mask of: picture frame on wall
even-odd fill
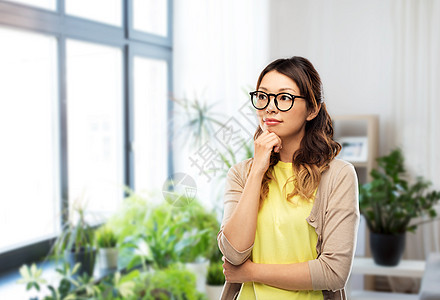
[[[338,157],[344,160],[351,162],[367,162],[368,154],[368,141],[367,137],[355,136],[357,137],[341,137],[338,141],[342,147],[341,151]]]

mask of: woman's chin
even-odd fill
[[[281,137],[280,134],[280,130],[278,130],[277,131],[276,126],[269,126],[264,123],[262,124],[260,124],[260,128],[261,128],[263,132],[267,130],[268,132],[277,134],[277,135]]]
[[[279,130],[278,130],[273,126],[269,126],[265,125],[265,127],[268,131],[269,132],[277,134],[279,137]]]

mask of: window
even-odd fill
[[[57,195],[59,186],[57,182],[58,174],[58,150],[57,95],[56,83],[57,79],[56,41],[54,37],[18,30],[9,29],[0,27],[0,38],[2,45],[0,52],[0,81],[2,85],[0,92],[0,135],[2,139],[2,146],[0,152],[0,184],[2,192],[2,199],[0,203],[0,251],[13,247],[54,236],[58,230],[59,203]]]
[[[120,26],[122,25],[122,0],[92,0],[94,1],[86,0],[66,0],[65,3],[66,9],[66,13],[75,16],[92,20],[98,22],[106,23],[111,25]],[[166,14],[165,19],[166,21]]]
[[[166,17],[168,9],[167,1],[149,0],[133,0],[133,29],[144,32],[162,36],[167,36],[168,26],[167,27]]]
[[[123,128],[122,124],[123,110],[122,75],[122,53],[121,49],[73,40],[67,40],[66,46],[67,86],[68,153],[69,187],[69,207],[71,208],[75,201],[86,201],[86,211],[99,221],[100,215],[113,212],[122,199],[123,173]]]
[[[134,62],[134,150],[135,190],[141,192],[153,189],[160,190],[167,176],[167,156],[163,155],[167,150],[167,126],[160,126],[167,117],[167,100],[168,95],[167,78],[167,63],[163,60],[151,59],[135,56]]]
[[[0,272],[40,258],[33,253],[48,253],[51,241],[59,232],[61,224],[65,222],[74,202],[85,194],[90,220],[99,222],[114,211],[125,196],[124,188],[151,190],[158,189],[172,172],[170,160],[172,155],[168,139],[171,84],[172,75],[170,66],[172,53],[170,12],[171,0],[139,2],[132,0],[26,0],[0,1],[0,83],[0,130],[2,141],[0,153],[0,186],[3,190],[0,205]],[[133,5],[143,8],[139,16],[151,18],[152,24],[134,21]],[[132,37],[129,24],[135,24],[139,30],[147,33]]]

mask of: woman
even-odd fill
[[[351,164],[335,158],[342,147],[333,140],[332,122],[322,98],[322,87],[319,75],[310,62],[301,56],[288,59],[278,59],[267,66],[259,76],[255,92],[250,93],[253,106],[257,109],[259,125],[254,137],[254,157],[234,165],[228,172],[224,202],[224,217],[218,237],[219,247],[223,254],[223,265],[226,282],[221,299],[260,299],[346,299],[344,288],[350,273],[356,240],[356,235],[359,219],[358,196],[358,185],[355,170]]]

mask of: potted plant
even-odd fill
[[[432,219],[437,215],[433,207],[440,200],[440,191],[427,191],[431,184],[421,177],[417,177],[414,183],[410,183],[404,167],[404,158],[400,149],[395,149],[389,154],[377,159],[379,169],[373,169],[371,173],[373,180],[370,182],[360,186],[360,193],[359,198],[360,210],[365,219],[370,232],[370,244],[374,260],[377,264],[390,266],[397,265],[403,252],[405,243],[405,233],[408,231],[414,231],[419,223],[413,223],[415,218],[426,215]]]
[[[98,260],[100,264],[100,268],[105,271],[117,269],[118,264],[118,258],[117,239],[116,235],[113,231],[109,226],[104,225],[97,229],[95,234],[96,238],[96,243],[99,250],[98,255]]]
[[[216,300],[220,299],[221,294],[225,281],[225,277],[223,271],[223,263],[221,259],[223,255],[217,247],[211,256],[206,279],[206,294],[210,300]]]
[[[206,296],[200,293],[196,289],[195,278],[193,274],[184,268],[179,264],[171,265],[166,268],[158,270],[154,270],[146,273],[143,281],[138,286],[139,289],[134,292],[138,295],[138,299],[154,300],[159,299],[193,300],[199,300],[206,299]]]
[[[31,266],[23,265],[20,269],[21,278],[17,283],[26,285],[26,290],[35,293],[30,299],[37,300],[75,300],[84,299],[107,300],[118,300],[123,299],[132,300],[139,299],[135,293],[136,283],[140,286],[144,285],[143,278],[147,276],[138,270],[134,270],[125,274],[121,274],[120,272],[110,273],[98,280],[85,276],[77,278],[76,274],[79,264],[71,271],[68,264],[63,264],[61,268],[56,268],[57,278],[53,278],[49,281],[42,277],[43,270],[38,268],[34,262]]]
[[[55,270],[60,280],[52,280],[48,281],[42,277],[43,270],[37,267],[34,262],[31,267],[24,265],[19,269],[22,278],[16,282],[24,285],[25,283],[27,292],[35,289],[36,294],[34,294],[30,299],[37,300],[41,299],[46,300],[52,300],[95,299],[99,299],[101,292],[98,286],[93,278],[86,275],[77,277],[77,272],[80,266],[78,263],[72,270],[66,263]]]
[[[219,262],[212,262],[209,264],[206,281],[206,293],[209,299],[212,300],[216,300],[220,299],[220,298],[224,283],[225,283],[225,279],[223,271],[222,263],[221,261]]]
[[[192,201],[188,201],[188,205],[180,208],[171,207],[175,214],[181,214],[185,220],[179,228],[180,241],[177,245],[177,250],[179,261],[185,263],[187,269],[196,274],[196,283],[198,291],[205,292],[205,282],[210,258],[217,247],[216,238],[220,225],[217,220],[215,213],[209,211],[204,207],[196,199],[192,199]]]
[[[71,269],[73,269],[77,263],[81,263],[77,274],[81,275],[85,272],[88,276],[92,276],[94,269],[96,254],[96,250],[94,246],[94,230],[88,223],[85,218],[85,209],[76,202],[73,206],[72,214],[68,221],[63,225],[61,233],[55,241],[53,247],[53,251],[56,257],[64,257],[64,260],[69,263]]]
[[[129,204],[130,208],[123,209],[117,213],[117,218],[111,218],[109,223],[111,227],[118,232],[119,247],[121,250],[122,265],[130,269],[138,266],[142,266],[146,270],[148,266],[158,269],[164,269],[170,265],[180,261],[184,251],[196,243],[199,237],[193,232],[188,232],[184,229],[190,221],[188,214],[183,210],[174,207],[165,201],[158,205],[146,207],[132,204],[130,199]],[[143,213],[133,213],[134,207],[139,211],[143,210]]]

